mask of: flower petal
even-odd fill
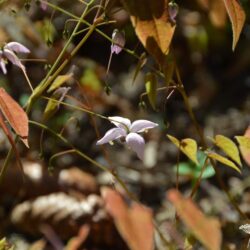
[[[4,51],[6,49],[13,51],[17,53],[30,53],[30,50],[28,48],[21,44],[17,42],[11,42],[7,43],[4,47]]]
[[[5,73],[6,75],[7,71],[6,66],[4,61],[1,59],[0,60],[0,67],[2,70],[4,75]]]
[[[119,54],[122,50],[125,44],[125,37],[124,32],[121,32],[116,29],[115,29],[112,34],[112,42],[113,40],[111,47],[111,53]]]
[[[22,64],[20,60],[15,54],[13,51],[6,49],[5,49],[3,53],[6,58],[13,64],[23,69],[24,71],[25,69],[25,68],[23,64]]]
[[[117,116],[112,116],[114,117],[108,117],[108,118],[111,122],[112,123],[117,127],[125,130],[125,132],[130,129],[131,123],[131,121],[129,119]]]
[[[48,6],[47,1],[43,1],[45,2],[40,2],[40,6],[42,9],[42,10],[46,11]]]
[[[145,142],[143,138],[143,137],[136,133],[129,133],[126,137],[126,142],[129,147],[136,153],[139,159],[143,160],[144,156],[144,152]]]
[[[108,130],[104,136],[99,140],[98,140],[96,144],[99,145],[104,144],[117,139],[121,137],[126,136],[126,132],[123,129],[119,128],[115,128]]]
[[[133,122],[130,128],[131,133],[132,132],[136,132],[136,133],[145,131],[145,130],[153,128],[157,126],[158,126],[158,124],[147,120],[137,120]]]

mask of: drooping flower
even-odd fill
[[[118,31],[120,30],[115,29],[112,34],[112,42],[113,40],[111,47],[111,53],[119,54],[122,50],[124,46],[126,41],[125,42],[125,37],[124,32]]]
[[[176,24],[176,18],[178,14],[179,10],[179,7],[175,2],[171,1],[173,2],[169,2],[168,7],[168,12],[170,21],[172,24]]]
[[[133,150],[141,160],[143,160],[145,143],[144,138],[140,135],[139,134],[155,127],[159,125],[155,123],[147,120],[137,120],[132,123],[129,119],[117,116],[113,116],[115,117],[108,117],[109,119],[116,127],[109,130],[106,133],[101,139],[97,141],[97,145],[99,145],[111,142],[118,139],[125,138],[125,142],[131,150]]]
[[[47,1],[48,0],[44,1],[40,1],[40,6],[42,10],[46,11],[48,6]]]
[[[25,68],[18,57],[17,57],[16,53],[30,53],[30,50],[23,45],[17,42],[9,42],[1,49],[0,50],[0,67],[5,75],[7,72],[6,65],[8,62],[9,61],[13,64],[19,67],[23,70],[25,70]]]

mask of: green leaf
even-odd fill
[[[204,165],[207,158],[206,154],[202,151],[198,151],[197,154],[197,156],[199,164],[197,165],[192,161],[184,162],[180,162],[179,165],[179,174],[182,175],[186,176],[190,176],[197,179],[198,178],[200,177],[201,172],[202,168]],[[211,164],[207,164],[205,169],[202,174],[202,179],[210,178],[211,177],[215,175],[215,171],[212,165]],[[174,166],[174,171],[177,172],[177,165]]]
[[[145,84],[147,95],[151,106],[155,111],[156,107],[156,103],[157,87],[157,80],[155,74],[151,73],[147,73],[149,74],[146,74]]]
[[[232,168],[238,172],[241,173],[241,170],[230,160],[218,154],[214,153],[209,153],[207,154],[209,158],[216,160],[223,164]]]
[[[195,140],[188,138],[184,139],[180,141],[176,138],[170,135],[167,135],[167,136],[171,141],[173,143],[191,160],[196,164],[198,165],[199,163],[197,159],[197,144]]]
[[[53,24],[50,19],[44,19],[42,23],[39,24],[40,31],[43,38],[47,44],[49,46],[53,44],[56,32],[56,30]]]
[[[240,166],[242,166],[242,164],[240,158],[239,151],[235,143],[230,139],[222,135],[216,135],[215,138],[215,142],[216,146],[217,146],[228,156]]]
[[[245,135],[246,136],[235,136],[235,137],[239,144],[240,151],[242,155],[242,156],[247,164],[250,166],[250,137],[249,137]]]
[[[243,27],[245,22],[246,17],[245,13],[238,0],[224,0],[224,3],[229,17],[232,25],[233,35],[233,40],[232,49],[234,50],[236,46],[238,41]]]
[[[51,100],[50,98],[47,104],[44,112],[43,117],[44,120],[48,120],[50,118],[56,113],[59,108],[60,104],[59,102],[63,101],[64,98],[68,91],[69,91],[70,87],[63,87],[59,88],[53,93],[52,98]],[[56,100],[53,100],[54,99]]]
[[[71,72],[70,74],[62,75],[57,76],[55,80],[53,82],[50,87],[47,91],[47,93],[49,93],[55,90],[60,87],[65,83],[71,79],[72,79],[73,75]]]
[[[82,78],[81,76],[80,83],[85,87],[86,87],[91,90],[95,92],[98,92],[102,90],[102,84],[95,70],[91,68],[87,68],[83,73]]]

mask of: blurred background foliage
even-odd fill
[[[158,67],[153,59],[147,54],[144,66],[134,78],[139,59],[123,50],[119,55],[113,55],[107,77],[106,71],[109,59],[111,42],[95,31],[62,74],[73,74],[63,85],[70,88],[66,99],[68,103],[89,109],[107,116],[119,115],[133,120],[144,118],[160,123],[160,127],[146,134],[147,148],[144,162],[139,161],[133,153],[120,145],[97,147],[96,142],[110,127],[109,122],[71,108],[61,105],[55,114],[47,119],[44,118],[44,111],[48,100],[42,98],[34,105],[29,118],[45,124],[50,128],[66,137],[74,146],[95,160],[108,166],[116,172],[143,203],[148,205],[153,209],[156,220],[163,226],[162,230],[166,231],[163,221],[170,220],[173,216],[170,204],[165,199],[166,190],[175,186],[176,166],[178,150],[166,137],[166,133],[182,138],[190,137],[200,141],[180,95],[176,91],[167,99],[169,93],[165,90],[157,92],[156,106],[154,111],[147,97],[143,96],[144,108],[140,106],[141,94],[145,92],[145,78],[152,67]],[[112,221],[105,211],[99,193],[99,187],[105,185],[113,185],[111,176],[95,167],[75,154],[67,153],[50,158],[54,155],[70,149],[67,145],[47,132],[30,124],[30,149],[26,150],[19,144],[24,166],[24,179],[13,161],[0,187],[0,235],[15,243],[18,249],[53,249],[56,239],[66,245],[69,239],[77,235],[82,225],[87,225],[91,228],[83,249],[126,249]],[[176,1],[179,6],[179,13],[176,20],[177,26],[171,46],[171,52],[176,61],[193,110],[206,136],[211,137],[219,133],[229,137],[243,134],[249,125],[250,117],[250,52],[249,0],[241,1],[247,17],[246,23],[235,51],[232,52],[232,34],[231,27],[225,12],[217,6],[207,4],[215,1],[197,0],[195,1]],[[35,87],[44,77],[62,49],[76,22],[63,12],[49,7],[44,11],[36,1],[1,0],[0,5],[0,45],[10,41],[18,41],[31,49],[31,54],[23,60],[32,83]],[[243,237],[237,230],[241,220],[221,191],[211,168],[207,169],[196,198],[205,213],[218,216],[222,223],[225,249],[237,249]],[[127,12],[123,8],[119,1],[111,0],[106,11],[106,20],[116,20],[112,24],[100,26],[100,30],[110,37],[115,28],[125,31],[126,47],[140,57],[145,51],[135,34]],[[249,195],[249,169],[244,167],[241,176],[227,168],[221,166],[222,178],[246,214],[250,214]],[[0,74],[0,86],[5,88],[23,106],[31,92],[20,70],[16,66],[8,65],[8,75]],[[188,193],[192,187],[192,181],[199,176],[199,171],[184,155],[180,155],[180,186],[184,193]],[[79,17],[85,6],[81,1],[52,0],[50,2]],[[2,131],[0,131],[0,156],[3,161],[10,147]],[[76,46],[84,33],[75,37],[69,48]],[[95,15],[95,9],[85,19],[91,23]],[[110,87],[112,92],[108,96],[105,91],[106,82]],[[164,82],[157,78],[158,87],[164,87]],[[81,210],[71,209],[74,203],[76,207],[87,207]],[[199,160],[204,161],[201,154]],[[54,235],[52,241],[49,235]]]

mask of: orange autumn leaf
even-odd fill
[[[181,219],[185,224],[192,232],[196,237],[207,249],[214,250],[220,250],[222,238],[219,221],[214,218],[209,218],[203,214],[201,210],[197,207],[191,199],[183,197],[179,191],[173,189],[167,192],[167,197],[176,209],[177,213]]]
[[[223,0],[229,17],[232,25],[233,35],[233,40],[232,49],[234,50],[236,46],[238,41],[243,27],[245,22],[246,17],[245,13],[238,0]]]
[[[175,29],[175,24],[171,23],[169,16],[168,9],[169,0],[159,0],[155,1],[149,0],[136,0],[138,1],[130,0],[122,0],[122,2],[129,13],[131,18],[131,21],[135,29],[137,35],[142,44],[147,49],[150,54],[154,56],[159,63],[161,63],[165,55],[168,53]]]
[[[27,115],[20,105],[2,88],[0,88],[0,109],[2,112],[4,117],[6,118],[10,125],[18,136],[20,136],[20,137],[24,144],[28,147],[28,134],[29,130],[28,123],[28,119]]]
[[[133,203],[131,207],[127,205],[119,193],[109,188],[102,188],[101,192],[108,212],[113,218],[116,226],[119,232],[131,250],[150,250],[154,249],[154,242],[153,237],[154,229],[152,216],[152,212],[147,208],[137,203]]]

